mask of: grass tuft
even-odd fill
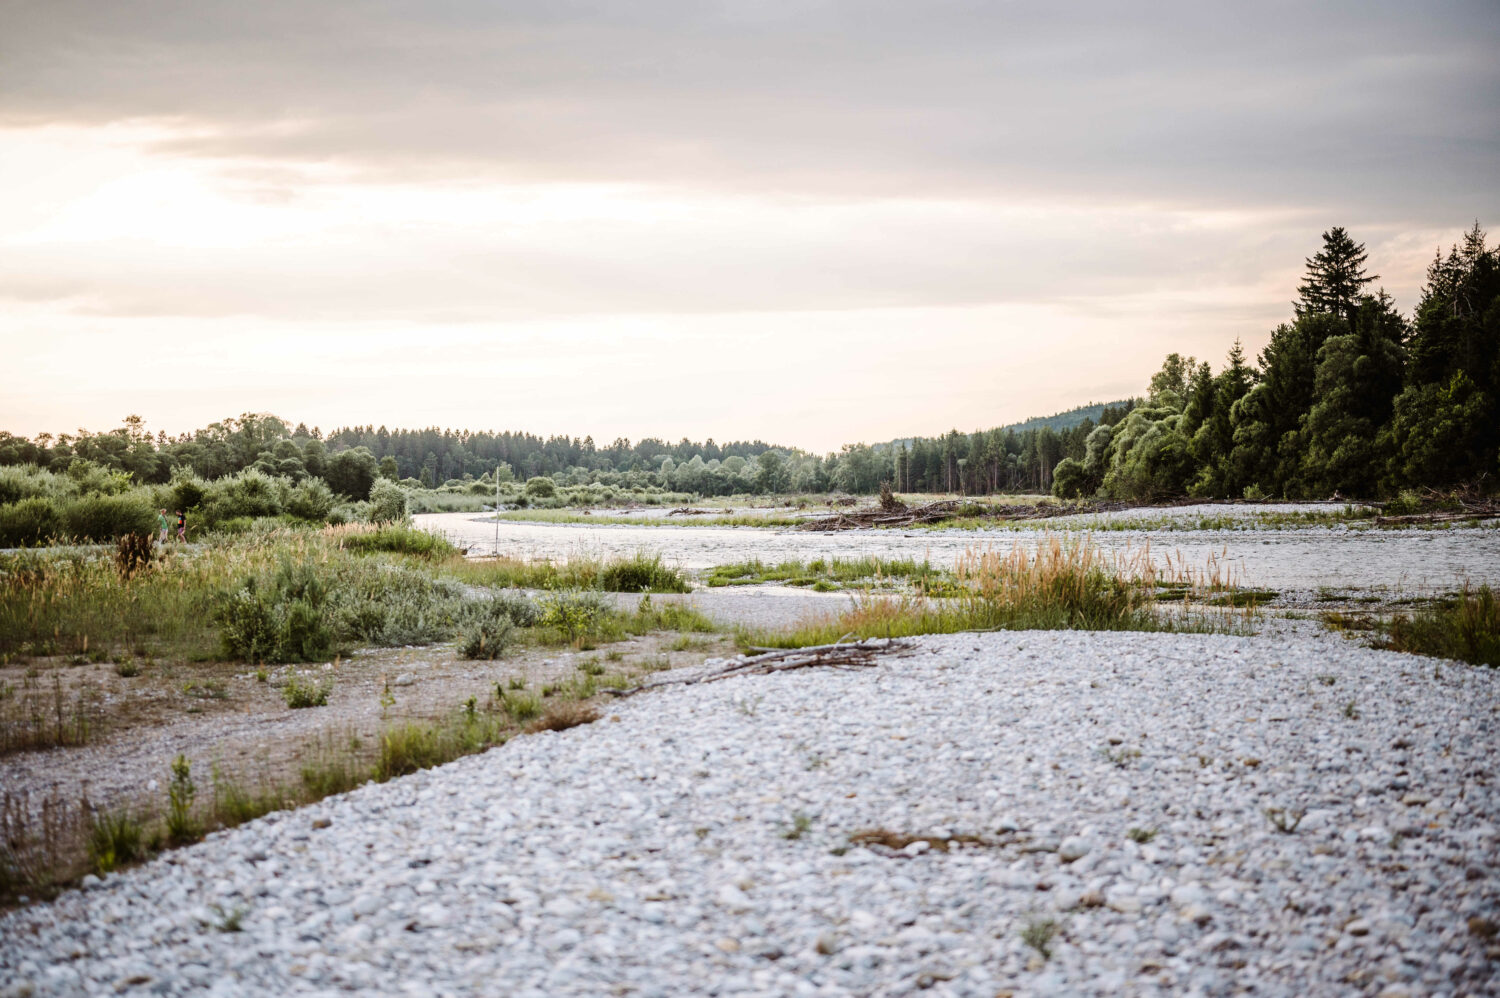
[[[1482,586],[1476,591],[1465,589],[1456,599],[1409,616],[1399,615],[1390,622],[1385,647],[1395,650],[1453,659],[1491,666],[1500,666],[1500,604],[1490,586]]]

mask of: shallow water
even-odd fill
[[[1465,528],[1444,530],[1316,528],[1231,531],[1157,530],[1102,531],[1090,534],[1099,547],[1122,553],[1146,552],[1161,572],[1183,567],[1202,573],[1215,564],[1224,582],[1282,590],[1369,589],[1414,593],[1452,590],[1468,583],[1500,583],[1500,530]],[[614,557],[642,551],[659,553],[672,563],[689,570],[757,558],[763,561],[863,556],[927,558],[940,567],[952,565],[961,553],[978,545],[1007,550],[1014,544],[1034,546],[1042,531],[924,531],[860,530],[831,533],[739,527],[673,526],[606,526],[499,521],[491,520],[463,513],[417,515],[416,525],[441,534],[475,554],[492,553],[534,559],[557,559],[583,555]]]

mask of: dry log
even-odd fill
[[[867,639],[859,642],[830,644],[791,649],[774,649],[750,657],[737,659],[708,672],[685,678],[663,680],[621,690],[607,689],[600,691],[622,697],[670,685],[693,685],[750,675],[760,675],[806,668],[858,668],[875,666],[878,655],[894,652],[905,653],[911,648],[911,642],[899,639]]]

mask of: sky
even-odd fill
[[[595,437],[761,439],[825,453],[847,443],[988,427],[1138,393],[1169,350],[1219,363],[1237,336],[1252,356],[1289,312],[1303,265],[1330,226],[1346,226],[1403,312],[1416,306],[1426,265],[1473,223],[1500,226],[1500,3],[1476,2],[1177,3],[847,2],[570,2],[566,0],[234,0],[0,0],[0,429],[23,435],[115,428],[128,413],[171,435],[251,410],[313,425],[445,426]]]

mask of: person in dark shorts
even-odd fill
[[[185,542],[185,513],[179,509],[176,513],[177,536],[179,541]]]

